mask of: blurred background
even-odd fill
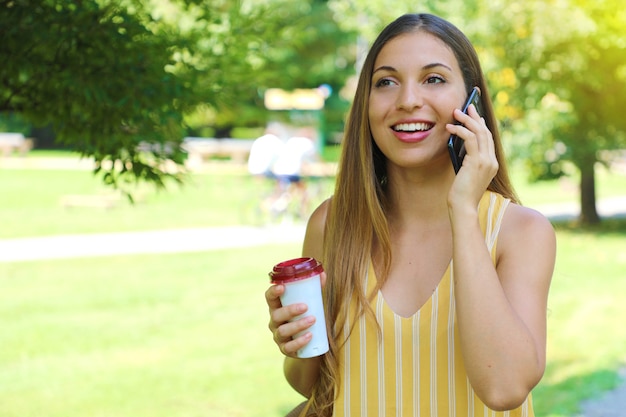
[[[323,0],[0,0],[0,289],[0,415],[8,417],[43,416],[282,416],[301,400],[282,379],[282,359],[271,339],[263,296],[272,264],[299,255],[306,217],[332,192],[344,125],[362,61],[372,40],[384,26],[404,12],[432,12],[452,21],[471,38],[481,58],[517,189],[523,203],[546,213],[557,230],[559,250],[549,306],[548,369],[534,393],[537,415],[559,417],[588,416],[585,403],[619,386],[626,361],[625,294],[626,288],[626,119],[622,116],[626,95],[626,13],[620,0],[441,1]],[[298,178],[287,182],[251,163],[267,136],[276,137],[297,166],[284,168],[282,175]]]

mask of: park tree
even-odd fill
[[[489,7],[499,19],[489,18],[493,32],[491,42],[486,39],[484,45],[493,55],[490,78],[497,86],[496,104],[502,120],[508,125],[505,131],[517,154],[525,159],[531,179],[548,179],[568,174],[566,166],[572,164],[580,175],[580,190],[581,224],[592,224],[600,221],[596,208],[595,171],[598,163],[609,164],[612,153],[608,151],[626,148],[626,119],[621,115],[626,93],[626,13],[618,0],[585,1],[570,0],[564,1],[490,2]],[[569,22],[565,26],[558,22]]]
[[[179,165],[183,162],[183,155],[178,145],[182,137],[182,114],[196,102],[192,92],[194,70],[182,59],[175,59],[175,53],[185,42],[174,28],[155,20],[140,1],[125,2],[86,0],[0,0],[0,54],[3,62],[0,66],[0,112],[18,114],[36,126],[51,126],[59,141],[95,160],[96,171],[101,173],[106,183],[122,187],[128,180],[143,179],[161,185],[166,178],[180,179],[180,170],[169,170],[163,163],[170,160]]]

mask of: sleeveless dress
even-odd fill
[[[371,305],[381,329],[381,335],[369,315],[361,315],[349,336],[351,322],[345,325],[344,334],[348,339],[339,354],[341,381],[337,389],[338,398],[334,405],[334,417],[341,417],[533,417],[532,399],[530,395],[522,405],[514,410],[499,412],[489,409],[477,396],[470,385],[461,355],[457,323],[455,315],[454,286],[451,282],[453,267],[451,262],[432,296],[412,317],[404,318],[394,313],[385,301],[380,290]],[[496,193],[486,192],[480,201],[479,210],[480,225],[488,248],[495,263],[496,243],[501,221],[509,200]],[[372,266],[370,266],[367,279],[367,290],[372,291],[376,282]],[[352,318],[356,304],[351,301]]]

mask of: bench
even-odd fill
[[[33,140],[29,138],[25,138],[23,134],[19,133],[0,133],[0,151],[2,155],[6,157],[11,156],[15,152],[19,152],[20,156],[25,156],[27,152],[33,148]]]
[[[228,158],[236,162],[243,163],[247,162],[253,142],[253,140],[243,139],[236,139],[228,138],[220,139],[210,138],[186,137],[183,141],[182,147],[188,154],[188,160],[190,164],[197,166],[209,159],[215,157],[221,157]]]
[[[87,194],[83,195],[79,194],[65,195],[61,197],[60,203],[63,208],[75,208],[79,207],[84,208],[95,208],[107,210],[115,208],[121,202],[121,196],[116,193],[109,194],[108,192],[104,194]]]

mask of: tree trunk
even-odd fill
[[[600,223],[600,218],[597,212],[596,205],[595,178],[595,171],[594,167],[595,163],[593,160],[588,160],[583,162],[578,166],[581,172],[580,189],[580,201],[581,209],[580,220],[581,224],[588,225],[596,224]]]

